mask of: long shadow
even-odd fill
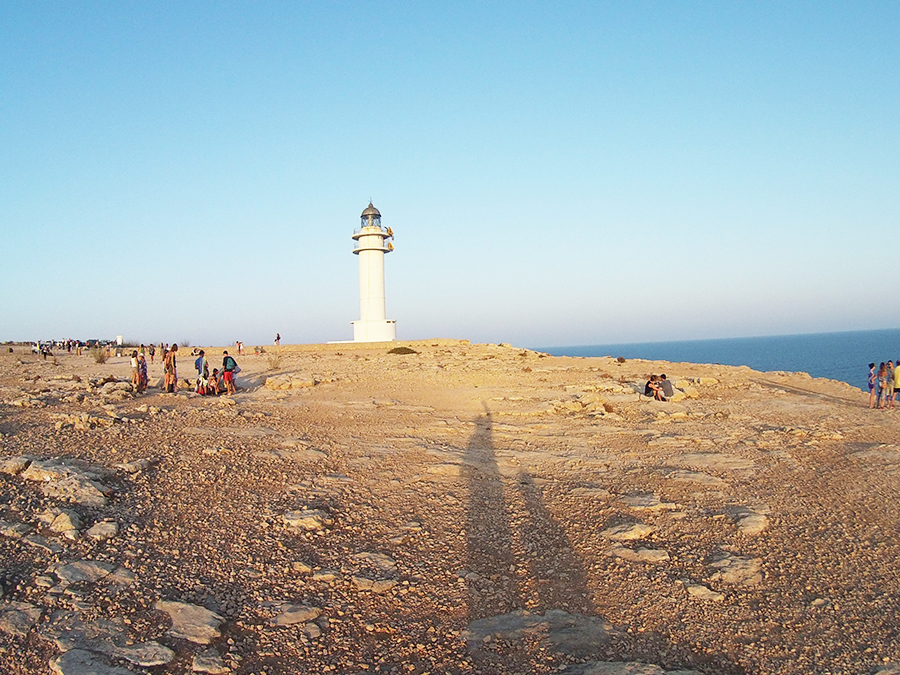
[[[586,571],[572,548],[565,530],[544,505],[543,494],[535,479],[527,473],[521,473],[514,479],[504,479],[498,465],[492,435],[492,416],[485,406],[485,413],[475,420],[476,428],[466,448],[462,473],[468,488],[467,519],[466,525],[469,580],[469,620],[522,609],[542,612],[548,609],[560,609],[591,615],[595,609],[588,590]],[[510,510],[514,500],[524,511],[516,518]]]
[[[466,517],[468,586],[469,590],[469,620],[508,612],[524,607],[514,566],[517,562],[513,550],[511,519],[504,491],[503,480],[498,467],[492,439],[492,420],[490,412],[486,409],[484,414],[475,419],[476,428],[465,450],[462,474],[469,490]]]
[[[469,619],[473,620],[518,609],[526,609],[541,612],[550,608],[591,615],[595,608],[588,591],[586,571],[572,548],[565,530],[544,505],[543,495],[534,478],[527,473],[521,473],[514,479],[504,479],[500,472],[493,443],[491,413],[486,409],[475,421],[476,428],[466,448],[462,473],[468,488],[467,519],[466,525],[469,580]],[[515,499],[525,510],[518,518],[513,517],[510,504]]]
[[[673,645],[664,635],[653,632],[634,638],[624,631],[613,631],[610,642],[597,635],[605,621],[596,615],[597,607],[589,588],[587,570],[573,547],[564,527],[547,508],[539,479],[521,471],[515,478],[504,477],[500,472],[492,435],[493,419],[485,405],[485,412],[475,419],[476,428],[465,450],[462,474],[468,488],[468,501],[466,506],[468,614],[471,627],[487,622],[496,628],[523,626],[514,619],[494,622],[517,610],[527,610],[530,616],[542,615],[559,628],[560,622],[566,626],[550,638],[551,651],[565,653],[568,657],[553,657],[540,646],[523,644],[518,648],[509,646],[495,653],[478,649],[474,659],[482,673],[528,672],[540,662],[542,669],[552,662],[558,667],[567,659],[616,658],[653,662],[673,660]],[[678,661],[714,667],[723,673],[743,673],[725,654],[699,654],[682,644]]]
[[[524,502],[526,514],[521,533],[522,546],[527,551],[528,581],[534,585],[527,604],[542,610],[549,609],[561,609],[571,613],[593,615],[597,609],[588,589],[587,572],[572,547],[569,538],[564,529],[545,506],[542,492],[532,476],[527,473],[521,473],[518,480],[518,490]]]

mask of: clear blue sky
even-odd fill
[[[0,5],[0,340],[109,337],[198,344],[269,343],[277,330],[288,343],[352,339],[351,321],[359,318],[357,267],[350,236],[370,198],[396,233],[396,251],[386,257],[387,313],[402,340],[444,336],[537,347],[900,327],[900,5],[896,2],[222,2],[9,2]]]

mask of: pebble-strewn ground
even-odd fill
[[[40,360],[20,348],[0,356],[0,673],[150,673],[641,673],[900,673],[900,411],[868,410],[867,396],[843,383],[719,366],[550,357],[512,347],[437,341],[406,344],[418,353],[389,354],[390,345],[283,348],[281,355],[245,356],[236,397],[130,393],[126,358],[98,365],[88,356]],[[677,402],[650,402],[631,389],[662,370],[686,391]],[[183,355],[179,375],[190,375],[192,358]]]

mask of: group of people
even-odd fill
[[[221,370],[214,367],[211,374],[204,350],[200,350],[198,357],[195,361],[195,367],[198,373],[196,391],[199,395],[217,395],[221,393],[232,394],[236,392],[234,381],[235,375],[240,372],[240,368],[235,360],[227,351],[223,351],[223,361]]]
[[[224,350],[222,368],[215,368],[210,372],[204,350],[200,349],[195,364],[198,374],[196,392],[202,395],[236,394],[235,376],[241,369],[234,358]],[[155,347],[151,344],[148,351],[142,344],[140,350],[133,350],[131,354],[132,383],[138,393],[143,393],[148,385],[148,368],[145,352],[149,351],[151,363],[155,354]],[[170,346],[161,344],[160,349],[163,354],[164,380],[164,391],[168,393],[176,393],[178,384],[177,373],[177,361],[178,345],[174,343]]]
[[[894,409],[895,397],[900,396],[900,358],[895,365],[894,361],[881,362],[876,369],[875,363],[869,363],[868,386],[870,395],[869,400],[869,407],[882,409],[886,408]]]
[[[644,390],[644,395],[659,401],[667,401],[670,397],[674,396],[674,387],[670,380],[668,380],[666,374],[656,375],[651,373],[650,378],[646,383]]]

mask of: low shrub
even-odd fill
[[[282,356],[279,354],[270,354],[267,358],[268,368],[271,370],[276,370],[280,368],[282,363]]]
[[[100,347],[95,347],[90,350],[91,357],[92,357],[96,364],[103,364],[107,362],[108,356],[106,348]]]
[[[418,354],[418,352],[408,347],[403,346],[399,346],[392,349],[388,351],[388,354]]]

